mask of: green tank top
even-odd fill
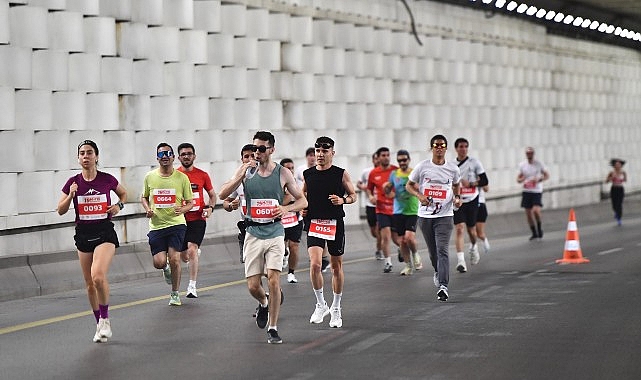
[[[281,186],[280,173],[282,166],[277,163],[271,174],[267,177],[261,177],[258,173],[249,179],[245,179],[243,184],[247,208],[246,218],[252,221],[265,224],[260,225],[248,226],[247,231],[257,238],[266,239],[274,238],[280,236],[284,236],[284,229],[281,221],[270,223],[274,219],[271,215],[271,210],[274,206],[282,204],[284,196],[284,191]]]

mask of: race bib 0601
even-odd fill
[[[251,199],[250,208],[250,216],[252,221],[259,223],[268,223],[274,220],[273,214],[274,210],[279,204],[276,199]]]

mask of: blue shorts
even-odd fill
[[[152,230],[147,234],[152,256],[160,252],[168,252],[170,247],[174,248],[176,251],[180,251],[183,245],[184,238],[187,227],[186,225],[176,225],[157,230]]]

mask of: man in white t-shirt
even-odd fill
[[[418,224],[424,237],[429,252],[430,260],[435,271],[433,279],[435,285],[438,289],[436,298],[440,301],[446,301],[449,297],[448,289],[449,281],[449,242],[453,228],[453,209],[461,206],[462,202],[459,193],[460,172],[459,168],[454,162],[446,161],[447,140],[444,135],[437,134],[430,141],[431,159],[420,161],[410,174],[406,187],[407,191],[418,198],[420,204],[418,212],[419,220]]]
[[[543,187],[541,183],[549,178],[549,174],[542,163],[534,158],[535,150],[531,147],[527,147],[525,152],[526,154],[526,160],[520,163],[517,180],[523,187],[521,207],[524,208],[528,224],[532,232],[531,240],[543,238],[542,221],[541,223],[542,195]]]

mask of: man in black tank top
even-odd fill
[[[304,180],[303,191],[308,197],[308,207],[305,218],[305,226],[308,232],[307,237],[308,252],[310,257],[310,276],[316,299],[315,311],[310,318],[310,323],[322,323],[325,316],[331,314],[329,326],[336,328],[342,327],[341,302],[344,279],[342,264],[345,243],[344,218],[345,214],[342,205],[356,203],[356,196],[354,186],[348,173],[345,169],[333,165],[334,149],[334,142],[331,138],[323,136],[317,139],[315,145],[316,165],[303,172]],[[321,259],[326,245],[331,257],[333,300],[331,308],[326,303],[323,293],[323,279],[321,271]]]

